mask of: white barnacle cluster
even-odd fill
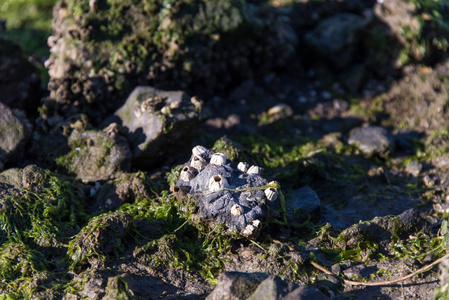
[[[249,165],[248,163],[244,162],[239,162],[238,166],[237,164],[237,169],[243,173],[261,175],[263,171],[263,168],[254,165],[250,166]]]
[[[195,199],[201,218],[205,218],[211,225],[216,224],[217,216],[222,223],[228,226],[229,232],[237,233],[244,237],[253,238],[259,236],[262,224],[267,215],[267,206],[274,211],[279,207],[280,187],[275,181],[267,184],[267,180],[261,176],[264,168],[244,162],[235,163],[227,159],[225,154],[208,149],[199,145],[193,147],[191,157],[181,170],[178,182],[179,187],[173,190],[177,197],[182,198],[188,195]]]

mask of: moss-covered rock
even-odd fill
[[[49,40],[52,56],[46,63],[51,78],[49,84],[50,98],[65,106],[75,103],[81,104],[78,108],[95,105],[96,109],[87,113],[97,116],[109,108],[114,107],[138,84],[150,83],[165,88],[188,88],[202,94],[228,87],[241,79],[266,72],[285,65],[293,53],[296,36],[279,9],[261,4],[248,3],[242,0],[186,1],[159,0],[141,1],[93,1],[89,2],[77,0],[62,0],[54,9],[53,33]]]
[[[95,268],[101,267],[105,264],[107,259],[111,256],[116,255],[123,251],[125,240],[128,237],[133,224],[132,216],[124,212],[116,212],[98,216],[92,219],[77,235],[75,239],[70,242],[68,253],[71,263],[71,268],[77,270],[83,269],[88,264]]]
[[[76,174],[76,178],[87,182],[92,181],[107,180],[118,176],[118,172],[130,170],[131,164],[131,152],[126,139],[118,134],[118,130],[115,126],[111,126],[102,131],[84,131],[86,132],[73,131],[69,139],[69,144],[71,151],[67,154],[57,159],[57,163],[62,167],[66,168],[68,172]]]

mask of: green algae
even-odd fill
[[[5,206],[0,212],[1,227],[0,238],[3,242],[7,240],[11,242],[32,241],[40,245],[52,245],[66,242],[68,237],[82,224],[85,222],[85,215],[82,207],[80,203],[80,192],[72,187],[72,183],[61,179],[45,171],[41,182],[37,184],[45,188],[37,192],[30,190],[24,190],[23,195],[8,197],[2,200]]]

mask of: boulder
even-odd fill
[[[195,146],[192,151],[192,156],[187,163],[182,166],[177,182],[172,189],[178,198],[187,205],[190,205],[189,198],[195,199],[193,205],[199,209],[192,217],[193,223],[200,224],[205,224],[212,229],[221,224],[226,225],[226,229],[221,233],[232,236],[236,234],[253,238],[257,237],[266,220],[280,215],[280,201],[279,184],[275,182],[270,183],[261,175],[263,169],[257,166],[250,166],[244,162],[232,162],[227,159],[225,154],[213,151],[202,146]]]
[[[2,170],[5,163],[12,162],[20,160],[24,153],[24,147],[31,135],[31,126],[24,115],[20,110],[12,110],[4,104],[0,102],[0,170]]]
[[[133,155],[133,163],[141,167],[147,167],[158,163],[172,153],[179,152],[179,149],[190,144],[196,129],[199,124],[200,114],[202,107],[202,101],[195,97],[191,97],[186,93],[182,91],[164,91],[146,86],[138,86],[134,90],[127,99],[124,105],[115,112],[115,116],[119,117],[121,124],[126,130],[126,137],[130,142]]]
[[[66,168],[68,172],[76,174],[76,178],[88,182],[92,182],[102,180],[106,180],[117,177],[119,172],[128,171],[131,166],[131,152],[129,148],[127,140],[116,132],[116,127],[113,124],[103,131],[90,130],[83,132],[73,131],[69,139],[69,146],[71,151],[67,154],[58,158],[57,161],[60,167]]]

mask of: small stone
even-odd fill
[[[352,130],[349,135],[348,143],[357,147],[364,154],[368,156],[377,155],[383,156],[389,153],[393,147],[393,143],[391,138],[386,129],[382,127],[374,126],[369,126],[367,127],[359,127]]]
[[[298,189],[294,191],[290,198],[292,200],[287,203],[287,212],[291,218],[298,219],[306,218],[309,214],[311,217],[311,221],[316,222],[320,220],[321,214],[321,203],[319,197],[310,187],[306,186],[305,187]]]
[[[407,164],[406,168],[406,172],[411,175],[415,177],[417,177],[422,170],[422,164],[416,161],[411,161]]]

